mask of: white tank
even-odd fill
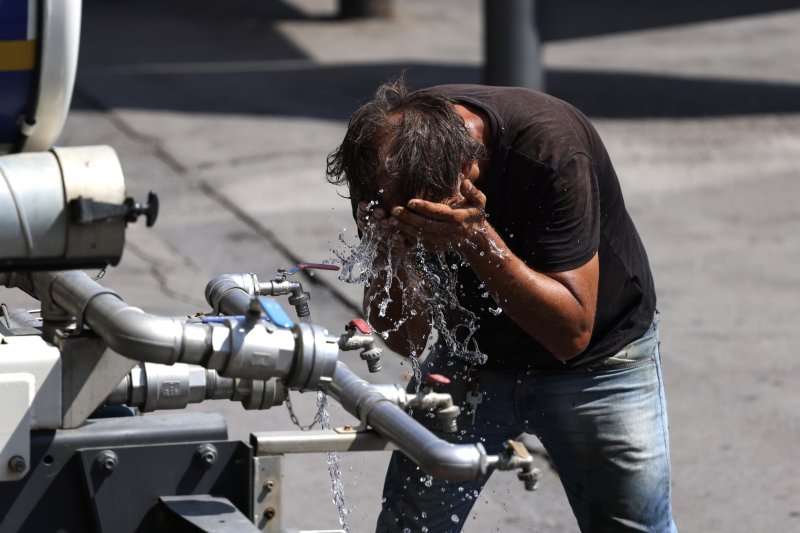
[[[82,0],[3,0],[0,12],[0,120],[0,154],[48,150],[56,141],[62,130],[70,105],[77,66]]]

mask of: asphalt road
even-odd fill
[[[800,276],[800,60],[800,10],[781,13],[557,42],[544,47],[548,91],[577,105],[594,120],[615,162],[629,207],[649,251],[662,311],[662,348],[670,416],[675,518],[682,532],[800,531],[800,393],[800,364],[797,359]],[[208,279],[222,272],[254,272],[264,278],[297,262],[330,259],[342,233],[350,243],[355,238],[348,205],[324,179],[325,158],[341,138],[348,115],[380,82],[405,72],[410,85],[481,81],[481,5],[479,1],[403,0],[393,20],[336,21],[333,2],[96,1],[85,0],[80,63],[74,101],[60,145],[111,144],[120,155],[130,194],[143,199],[149,189],[158,192],[163,210],[155,227],[130,226],[124,260],[102,279],[129,302],[150,312],[177,315],[207,310],[202,293]],[[537,493],[525,493],[514,475],[496,475],[487,487],[464,531],[571,532],[577,529],[556,476],[547,470]],[[324,454],[286,458],[283,526],[306,529],[338,528]],[[352,532],[370,531],[377,512],[387,453],[345,454],[342,473]],[[320,285],[311,285],[313,321],[338,332],[356,312],[360,289],[340,283],[332,273],[319,273]],[[248,413],[237,404],[212,402],[194,408],[225,412],[232,437],[246,439],[249,432],[293,428],[284,408]],[[390,354],[377,381],[401,382],[410,368]],[[292,397],[302,420],[310,420],[316,407],[313,394]],[[355,355],[347,361],[364,376],[362,364]],[[334,421],[351,421],[334,405]]]

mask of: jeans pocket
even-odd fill
[[[615,354],[589,367],[589,371],[606,371],[623,370],[643,365],[656,360],[659,347],[659,339],[657,329],[653,328],[642,337],[631,343]]]

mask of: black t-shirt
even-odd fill
[[[587,118],[574,107],[554,97],[527,89],[466,85],[448,85],[426,89],[445,95],[455,102],[482,109],[489,116],[492,139],[489,166],[480,186],[487,197],[486,209],[489,221],[513,252],[531,268],[541,272],[557,272],[576,269],[599,253],[599,283],[596,315],[592,338],[585,352],[565,365],[503,313],[497,314],[497,306],[468,267],[459,268],[460,304],[479,316],[479,328],[474,337],[481,351],[488,356],[487,367],[511,369],[560,370],[581,366],[610,356],[641,336],[651,324],[656,304],[654,285],[645,249],[625,207],[618,179],[601,139]]]

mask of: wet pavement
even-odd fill
[[[800,285],[800,65],[800,10],[558,42],[545,46],[548,90],[586,111],[605,140],[621,180],[628,205],[649,251],[662,311],[662,349],[670,415],[675,517],[681,531],[790,531],[800,529],[800,408],[797,316]],[[455,9],[445,0],[402,0],[393,20],[335,21],[335,3],[301,0],[281,2],[205,1],[136,2],[84,0],[83,41],[73,106],[61,145],[111,144],[119,153],[130,194],[142,199],[150,189],[159,193],[162,209],[155,228],[131,225],[121,266],[109,270],[102,280],[130,303],[151,312],[181,316],[207,310],[202,293],[208,279],[222,272],[251,271],[266,279],[282,266],[331,258],[341,232],[350,243],[355,239],[348,204],[324,179],[325,157],[341,139],[348,115],[381,82],[404,73],[410,85],[481,81],[481,1],[462,0]],[[546,470],[537,493],[525,493],[513,473],[497,473],[486,488],[464,531],[565,532],[577,530],[555,474]],[[283,523],[286,528],[329,529],[339,526],[324,454],[286,458]],[[352,532],[370,531],[377,513],[387,453],[345,454],[342,473]],[[320,272],[311,290],[312,320],[337,333],[357,311],[361,289],[338,282],[335,274]],[[285,409],[247,413],[237,404],[210,402],[193,408],[225,412],[233,438],[246,439],[249,432],[293,428]],[[411,368],[389,354],[376,381],[400,382]],[[301,420],[310,422],[315,410],[314,394],[292,395]],[[353,352],[342,357],[367,378],[363,364]],[[352,421],[334,406],[334,421]]]

